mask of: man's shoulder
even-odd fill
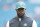
[[[10,23],[15,22],[17,17],[17,16],[9,20]]]
[[[24,17],[28,20],[34,21],[33,20],[33,18],[26,16]]]

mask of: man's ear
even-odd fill
[[[16,12],[18,11],[17,9]]]
[[[26,8],[23,9],[26,10]]]
[[[16,11],[17,13],[17,8]]]
[[[26,9],[25,7],[25,11],[26,13]]]

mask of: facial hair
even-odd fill
[[[17,13],[17,14],[19,18],[23,18],[25,14],[26,13],[22,13],[22,15],[21,15]]]

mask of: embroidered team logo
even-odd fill
[[[27,23],[24,23],[24,26],[27,26]]]
[[[22,3],[20,3],[20,6],[22,6]]]

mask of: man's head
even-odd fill
[[[24,15],[26,10],[25,3],[23,2],[18,2],[16,5],[16,9],[17,13],[19,16],[23,16]]]
[[[16,10],[18,15],[21,16],[23,16],[25,13],[26,9],[24,8],[20,8]]]

